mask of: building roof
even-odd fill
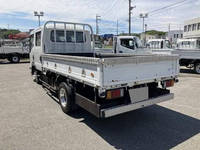
[[[200,21],[200,17],[199,17],[197,18],[196,18],[188,20],[185,21],[184,24],[185,25],[199,23]]]

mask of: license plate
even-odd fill
[[[129,93],[131,101],[131,103],[136,103],[141,101],[146,100],[149,98],[149,94],[148,87],[143,87],[139,88],[131,89],[130,88]]]

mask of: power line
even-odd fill
[[[105,16],[108,16],[108,12],[112,10],[115,6],[116,5],[118,0],[117,0],[113,1],[113,2],[110,7],[107,8],[107,10],[105,10],[103,15],[105,19]],[[110,15],[110,14],[109,13],[109,15]]]
[[[185,2],[189,0],[183,0],[178,2],[177,2],[163,7],[149,12],[147,13],[150,14],[161,10],[166,9],[179,4]]]
[[[191,0],[185,3],[181,3],[183,4],[178,5],[168,8],[168,10],[176,8],[184,5],[189,3],[190,2],[194,0]],[[155,16],[159,15],[159,16],[163,14],[165,12],[159,12],[151,14],[150,15],[150,16],[154,16],[157,15]]]

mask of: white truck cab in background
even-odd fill
[[[169,40],[163,39],[152,39],[147,42],[147,47],[151,49],[171,49],[172,47]]]
[[[195,50],[200,50],[200,38],[198,39],[178,39],[177,42],[177,49],[183,49],[193,50],[197,49]]]

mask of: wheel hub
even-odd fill
[[[18,57],[15,56],[11,59],[15,62],[19,61],[18,60]]]
[[[66,92],[64,88],[61,88],[60,91],[59,96],[60,94],[60,102],[63,107],[66,107],[67,103],[67,99]]]
[[[196,71],[199,75],[200,73],[200,64],[198,64],[195,68]]]

